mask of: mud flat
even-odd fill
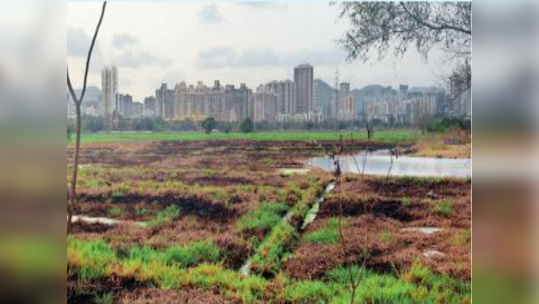
[[[304,168],[307,159],[324,155],[341,143],[333,141],[307,142],[228,140],[182,142],[135,142],[86,144],[82,152],[79,185],[80,203],[75,212],[78,217],[68,241],[68,303],[115,302],[122,303],[342,303],[349,295],[348,286],[340,274],[347,267],[366,267],[365,286],[381,286],[370,291],[373,298],[360,300],[381,301],[385,295],[392,294],[391,303],[423,302],[443,294],[448,303],[463,303],[470,299],[470,179],[360,176],[346,173],[341,182],[331,190],[332,174],[319,168]],[[384,149],[386,142],[347,142],[345,149],[353,151]],[[337,223],[342,208],[342,224],[347,254],[366,258],[345,262]],[[241,268],[250,260],[248,277]]]

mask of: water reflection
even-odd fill
[[[356,154],[355,157],[349,156],[340,156],[339,161],[343,172],[352,173],[359,173],[365,171],[365,174],[374,175],[387,175],[391,166],[390,176],[410,176],[433,177],[453,177],[466,178],[471,176],[471,159],[454,159],[442,158],[420,157],[411,157],[407,156],[391,157],[388,151],[378,151],[366,154],[364,153]],[[308,166],[318,167],[331,172],[334,168],[333,163],[329,157],[318,157],[307,160]],[[393,164],[391,164],[393,158]]]

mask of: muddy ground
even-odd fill
[[[321,278],[328,270],[347,263],[361,264],[365,262],[366,266],[382,273],[398,273],[418,260],[438,273],[468,281],[471,275],[470,254],[471,254],[470,233],[471,222],[470,181],[449,179],[437,180],[394,178],[387,179],[367,177],[363,178],[347,176],[334,192],[321,206],[317,221],[306,230],[305,235],[326,226],[329,218],[343,216],[342,231],[347,254],[345,255],[340,241],[335,244],[311,244],[303,240],[285,267],[287,274],[293,277],[304,279]],[[435,233],[424,233],[415,228],[437,228]]]
[[[239,218],[256,209],[263,202],[278,202],[292,207],[298,199],[299,192],[308,188],[314,177],[326,184],[334,178],[330,173],[314,169],[305,174],[282,174],[281,168],[303,168],[305,159],[338,151],[353,152],[389,148],[388,144],[373,142],[258,142],[240,140],[220,141],[104,143],[86,145],[82,151],[79,187],[80,203],[74,213],[78,215],[114,218],[123,222],[118,225],[75,223],[72,235],[83,240],[103,239],[117,249],[147,245],[157,249],[210,239],[225,252],[223,263],[226,268],[238,270],[254,252],[269,230],[242,230],[238,228]],[[320,279],[329,270],[348,263],[361,264],[379,272],[397,273],[419,260],[436,272],[463,280],[470,279],[470,231],[471,223],[470,180],[364,177],[347,175],[342,178],[334,192],[322,203],[317,219],[301,234],[303,236],[322,228],[333,218],[343,215],[342,239],[333,244],[312,244],[302,237],[284,265],[284,273],[293,279]],[[213,292],[194,288],[178,291],[163,291],[143,285],[136,285],[126,288],[111,290],[117,303],[234,303]],[[68,296],[71,303],[91,302],[92,292],[106,292],[115,285],[110,282],[101,282],[94,286],[84,286],[71,277],[68,280]],[[181,208],[181,215],[157,228],[143,227],[137,224],[150,221],[172,204]],[[417,227],[434,227],[441,230],[431,234],[402,230]],[[414,151],[410,144],[398,147],[404,153]]]

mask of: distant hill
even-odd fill
[[[88,86],[86,90],[83,103],[99,103],[100,98],[101,94],[101,90],[98,87],[94,86]],[[75,92],[79,97],[81,95],[82,89],[76,89]],[[71,100],[70,95],[69,98]]]
[[[324,81],[320,79],[315,79],[314,81],[314,85],[317,91],[318,97],[318,102],[319,104],[317,105],[323,113],[327,114],[330,110],[330,104],[333,97],[334,92],[334,88]]]
[[[101,91],[98,87],[94,86],[88,86],[85,95],[85,100],[90,101],[99,101],[101,95]],[[81,89],[79,89],[75,91],[78,93],[80,97]]]

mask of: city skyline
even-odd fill
[[[170,121],[192,121],[199,122],[208,117],[224,122],[237,122],[249,117],[256,123],[264,122],[268,123],[342,121],[369,121],[376,120],[389,124],[417,124],[436,116],[471,116],[470,91],[463,88],[457,79],[452,78],[449,94],[445,90],[434,87],[411,87],[407,84],[400,84],[398,89],[388,86],[372,85],[359,89],[352,89],[349,82],[339,80],[339,74],[336,70],[334,88],[322,80],[313,78],[315,67],[308,62],[294,66],[294,81],[286,80],[274,80],[265,84],[258,85],[255,90],[242,83],[239,87],[229,84],[221,84],[221,80],[215,79],[212,86],[200,81],[192,85],[182,81],[169,88],[167,83],[162,83],[155,91],[155,95],[146,96],[143,102],[136,102],[131,94],[117,91],[118,69],[114,66],[107,66],[102,71],[102,93],[95,87],[90,87],[93,98],[83,105],[83,114],[93,116],[100,112],[102,117],[153,118],[157,117]],[[73,108],[70,104],[68,94],[68,117],[73,116]]]
[[[335,68],[339,69],[342,78],[356,88],[375,83],[394,87],[404,82],[412,86],[429,86],[438,84],[445,73],[440,52],[434,51],[427,62],[414,50],[398,60],[390,56],[383,61],[345,63],[345,54],[335,41],[344,33],[345,22],[337,19],[337,8],[320,3],[306,5],[299,3],[289,4],[279,3],[257,6],[234,3],[219,4],[199,3],[162,3],[148,6],[143,3],[111,3],[108,13],[111,17],[105,21],[101,38],[98,43],[89,77],[89,85],[99,86],[102,67],[106,65],[115,65],[122,70],[118,85],[119,92],[130,92],[136,101],[141,101],[163,82],[173,84],[181,82],[194,83],[200,81],[211,83],[216,79],[221,79],[228,83],[238,85],[243,82],[253,89],[261,83],[295,78],[289,67],[302,62],[309,62],[317,67],[314,77],[332,84]],[[89,32],[95,22],[91,17],[90,11],[100,9],[93,3],[68,3],[68,62],[73,72],[83,69],[83,57],[90,37]],[[236,17],[244,14],[248,15],[240,21]],[[253,20],[268,20],[259,23]],[[151,21],[152,27],[146,25]]]

